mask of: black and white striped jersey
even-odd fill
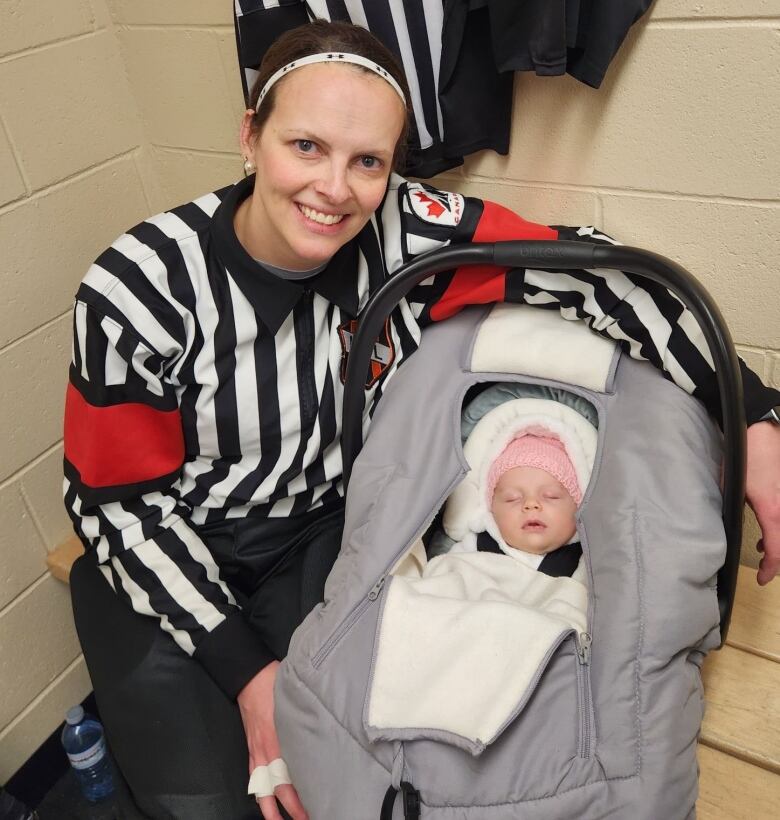
[[[349,22],[371,31],[400,61],[409,85],[414,128],[407,158],[406,174],[428,177],[462,164],[464,154],[487,148],[506,154],[508,150],[511,113],[512,75],[499,73],[492,57],[487,7],[470,13],[468,30],[458,22],[447,27],[446,40],[448,55],[442,65],[442,50],[445,10],[443,0],[264,0],[235,0],[234,15],[244,95],[247,100],[257,75],[257,69],[268,47],[284,32],[314,19]]]
[[[384,202],[358,236],[339,251],[321,273],[304,282],[282,279],[263,269],[241,246],[232,227],[235,208],[252,190],[253,178],[150,218],[124,233],[92,264],[77,293],[73,318],[74,342],[65,420],[65,501],[80,536],[98,560],[112,586],[137,611],[157,618],[182,649],[209,665],[220,656],[219,680],[225,680],[229,654],[257,657],[256,671],[273,659],[243,617],[212,556],[198,534],[199,525],[231,518],[296,516],[340,498],[342,493],[340,441],[344,370],[357,315],[371,293],[402,264],[421,253],[449,243],[525,238],[611,241],[591,228],[551,228],[526,222],[500,206],[392,177]],[[447,272],[420,284],[397,306],[376,343],[366,382],[366,426],[388,380],[418,344],[423,326],[456,313],[465,304],[508,300],[558,309],[566,319],[584,319],[596,332],[621,341],[634,357],[649,359],[683,387],[714,407],[718,399],[708,350],[691,315],[664,288],[638,285],[629,275],[595,270],[565,272],[479,267]],[[228,688],[234,696],[249,678],[243,677]],[[778,402],[770,395],[764,409]]]
[[[338,20],[358,25],[372,32],[400,59],[409,84],[411,103],[421,147],[425,149],[441,139],[442,127],[442,116],[438,101],[438,83],[443,17],[443,0],[419,0],[410,7],[401,0],[306,0],[306,4],[256,0],[235,0],[235,18],[242,18],[259,11],[268,17],[272,8],[282,8],[278,14],[286,13],[291,21],[305,23],[306,6],[312,19]],[[245,91],[251,89],[258,71],[247,65],[245,71]],[[256,26],[238,26],[244,40],[257,38]],[[298,17],[293,17],[296,4]]]

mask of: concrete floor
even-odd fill
[[[37,808],[39,820],[147,820],[137,809],[123,782],[118,783],[115,793],[111,798],[96,804],[89,803],[82,795],[72,771],[68,771],[51,789]]]

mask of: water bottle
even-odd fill
[[[85,798],[94,804],[114,794],[114,782],[102,725],[97,719],[85,714],[83,707],[78,704],[67,711],[66,723],[62,733],[62,743]]]

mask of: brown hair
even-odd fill
[[[394,56],[375,36],[362,27],[342,22],[316,20],[286,32],[275,41],[265,54],[249,97],[249,107],[254,109],[261,90],[272,75],[278,70],[289,63],[306,56],[334,51],[353,53],[371,60],[386,70],[396,81],[404,92],[406,100],[410,100],[410,93],[403,70]],[[254,134],[258,134],[273,111],[276,94],[282,79],[270,89],[252,120],[251,126]],[[407,102],[405,122],[394,152],[393,163],[395,171],[401,169],[404,163],[410,126],[411,111]],[[373,73],[366,69],[355,66],[357,70]]]

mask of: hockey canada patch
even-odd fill
[[[427,189],[420,184],[414,183],[408,186],[407,195],[411,210],[418,218],[430,224],[449,226],[456,226],[460,221],[463,213],[464,199],[462,195],[449,192]]]
[[[377,382],[393,363],[395,358],[395,349],[391,335],[390,322],[388,318],[380,335],[374,343],[365,384],[366,389],[370,388]],[[341,381],[345,384],[348,359],[354,336],[357,330],[357,321],[353,319],[345,322],[338,327],[342,348],[342,356],[340,373]]]

